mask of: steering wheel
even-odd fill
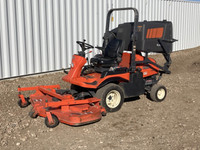
[[[87,43],[85,43],[86,40],[84,38],[83,42],[81,41],[76,41],[77,45],[78,43],[79,45],[82,49],[83,52],[88,49],[94,48],[95,47]]]

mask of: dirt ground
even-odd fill
[[[28,86],[42,85],[59,84],[63,87],[70,87],[60,79],[64,74],[61,72],[27,77],[23,77],[7,80],[0,81],[0,149],[6,150],[15,149],[35,149],[39,150],[50,149],[70,150],[76,149],[91,150],[98,149],[113,150],[111,149],[120,150],[137,149],[141,150],[170,149],[178,149],[195,150],[200,149],[200,70],[200,47],[192,49],[172,53],[172,60],[173,62],[171,68],[172,73],[169,75],[164,75],[160,82],[168,88],[168,94],[166,100],[160,103],[153,102],[149,100],[144,96],[140,96],[138,100],[130,99],[125,102],[120,111],[114,113],[110,113],[99,122],[81,127],[72,127],[67,125],[61,124],[55,128],[51,129],[46,127],[44,123],[44,118],[39,117],[36,119],[32,119],[27,115],[32,106],[22,109],[17,105],[18,96],[17,89],[19,84],[23,87]],[[158,58],[160,61],[160,56],[152,56]]]

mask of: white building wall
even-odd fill
[[[0,0],[0,79],[23,75],[31,74],[56,70],[63,68],[69,67],[71,62],[72,54],[76,53],[79,48],[75,41],[86,39],[88,44],[89,43],[96,46],[102,44],[102,37],[105,29],[106,15],[110,8],[131,7],[136,7],[139,11],[139,20],[141,21],[145,20],[149,21],[154,20],[168,20],[173,22],[174,38],[180,40],[174,43],[173,51],[195,47],[200,45],[200,3],[196,2],[183,1],[179,0]],[[133,15],[131,11],[126,12],[119,12],[113,13],[114,20],[111,24],[112,29],[120,23],[127,21],[133,21]],[[99,51],[95,50],[89,57],[90,57]]]

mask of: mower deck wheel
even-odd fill
[[[28,97],[26,98],[25,99],[27,103],[24,105],[22,103],[21,97],[18,101],[18,105],[22,108],[24,108],[28,106],[29,104],[30,106],[29,97]]]
[[[100,100],[101,98],[100,104],[101,102],[101,105],[105,108],[107,112],[115,112],[119,110],[120,110],[120,109],[123,104],[124,100],[124,96],[123,91],[119,85],[112,83],[110,83],[105,86],[97,90],[95,97],[99,98]]]
[[[102,113],[101,111],[102,116],[106,116],[107,114],[107,113],[103,111]]]
[[[58,126],[59,122],[58,118],[53,114],[52,115],[53,122],[54,123],[50,124],[48,119],[49,118],[45,117],[45,125],[50,128],[54,128],[54,127]]]
[[[164,87],[166,86],[155,84],[151,89],[150,93],[150,97],[153,101],[157,102],[161,102],[162,101],[166,98],[167,92],[166,88]]]
[[[34,112],[36,111],[32,108],[30,112],[29,111],[29,116],[32,118],[37,118],[38,116],[38,114]]]

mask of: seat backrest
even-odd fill
[[[118,63],[121,62],[121,59],[123,51],[123,45],[124,45],[122,41],[123,40],[116,39],[116,38],[114,39],[108,43],[108,44],[105,49],[104,57],[109,58],[115,59]]]
[[[122,41],[115,38],[116,39],[114,39],[108,43],[108,44],[105,49],[105,54],[104,55],[105,57],[116,58],[118,54],[116,53],[118,53],[122,43]]]
[[[121,24],[114,30],[112,30],[116,32],[109,35],[112,35],[112,38],[108,38],[110,39],[104,51],[104,57],[116,59],[118,63],[121,62],[122,54],[123,54],[123,50],[128,50],[131,42],[132,26],[132,25],[128,23],[123,23],[125,24]],[[107,37],[111,37],[109,36],[107,35]]]
[[[118,26],[117,35],[116,33],[116,38],[122,40],[124,43],[124,50],[129,50],[129,49],[131,42],[131,36],[133,31],[132,30],[132,24],[130,23],[123,23],[125,24],[121,24]]]

